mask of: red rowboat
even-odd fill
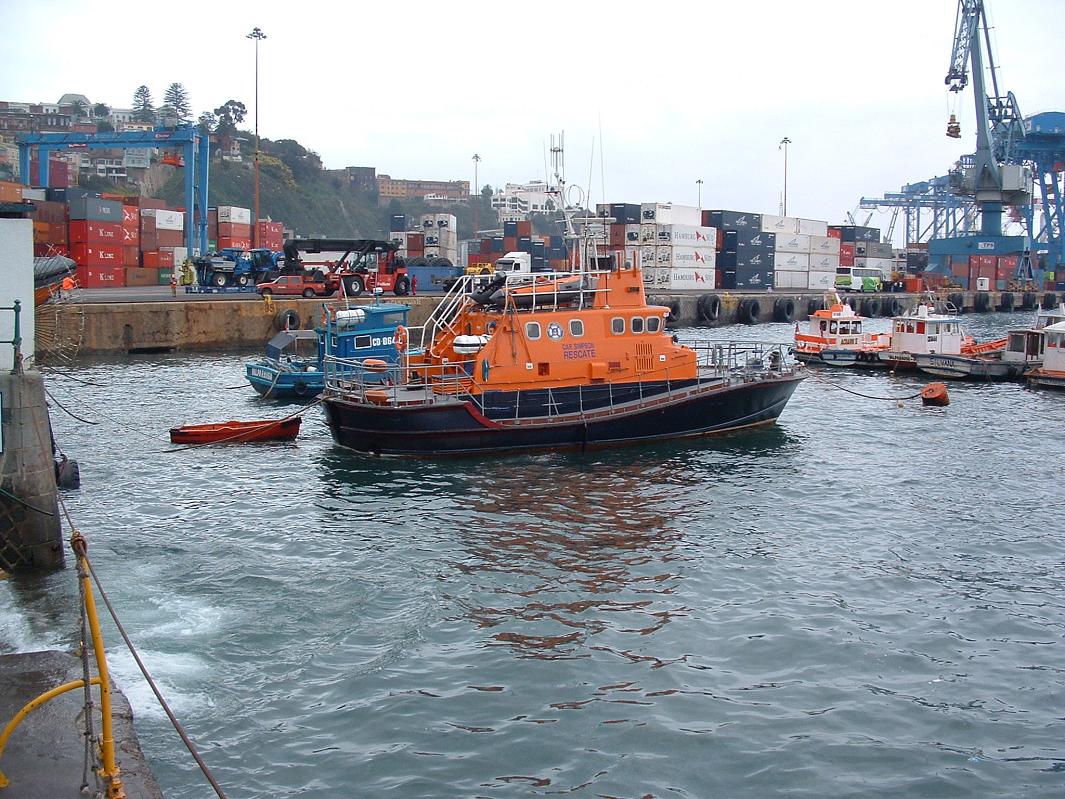
[[[302,417],[294,416],[282,419],[253,421],[238,421],[232,420],[221,423],[193,425],[187,425],[170,429],[170,439],[173,444],[241,443],[255,441],[290,441],[295,439],[299,431]]]

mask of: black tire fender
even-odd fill
[[[999,309],[1003,311],[1010,311],[1014,309],[1015,305],[1015,298],[1012,292],[1004,292],[1000,295],[999,302]]]
[[[861,300],[861,312],[863,316],[870,317],[875,317],[879,315],[880,309],[880,301],[876,298],[871,297]]]
[[[717,295],[711,294],[704,294],[698,298],[697,307],[699,316],[703,321],[712,322],[717,320],[720,315],[721,304],[720,299]]]
[[[964,311],[965,303],[965,296],[961,293],[953,293],[948,296],[948,302],[952,304],[960,314]]]
[[[762,310],[760,301],[755,298],[749,298],[740,301],[737,311],[737,318],[741,323],[753,325],[758,323],[761,319]]]
[[[988,310],[990,303],[990,298],[988,292],[978,292],[974,298],[974,309],[978,312],[983,312]]]
[[[794,321],[795,315],[795,301],[791,298],[779,298],[774,304],[774,320],[778,322],[790,322]]]
[[[1058,303],[1056,294],[1052,292],[1049,292],[1044,295],[1042,305],[1043,309],[1048,310],[1055,309]]]
[[[294,310],[289,309],[279,311],[275,316],[274,323],[277,330],[282,331],[286,329],[293,330],[298,330],[301,326],[301,320],[299,314]]]

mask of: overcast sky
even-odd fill
[[[474,179],[473,153],[480,153],[479,184],[543,179],[549,135],[565,130],[567,182],[590,189],[590,201],[696,203],[700,178],[702,206],[778,213],[785,169],[779,140],[789,137],[788,214],[839,222],[857,207],[859,201],[947,171],[959,155],[974,148],[972,87],[954,102],[963,128],[961,141],[944,137],[952,97],[945,88],[957,4],[955,0],[734,0],[730,2],[488,2],[218,3],[150,4],[114,0],[103,5],[65,0],[0,0],[7,36],[0,54],[0,99],[53,103],[65,92],[85,93],[91,101],[128,108],[137,85],[148,84],[158,104],[171,81],[185,84],[197,114],[233,98],[244,102],[254,120],[254,44],[244,36],[257,25],[270,37],[259,45],[260,133],[272,139],[292,138],[320,154],[327,167],[372,166],[396,178]],[[1014,91],[1024,114],[1065,109],[1059,59],[1065,0],[987,0],[1001,88]]]

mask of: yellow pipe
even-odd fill
[[[80,578],[83,584],[86,615],[88,619],[99,676],[102,729],[101,746],[102,774],[108,782],[108,799],[121,799],[125,796],[120,775],[120,771],[115,760],[111,707],[110,684],[104,646],[91,585],[89,579],[89,568],[84,539],[76,531],[71,544],[78,556]]]
[[[79,679],[64,684],[50,690],[38,696],[25,705],[12,719],[0,734],[0,757],[1,759],[9,738],[21,722],[28,714],[50,700],[69,691],[84,687],[84,679]],[[11,783],[0,770],[0,788],[6,787]],[[100,685],[102,679],[98,676],[92,676],[89,684]]]

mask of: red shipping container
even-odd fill
[[[840,259],[840,267],[853,267],[855,259],[853,255],[843,255],[841,252]]]
[[[158,269],[160,265],[160,255],[158,250],[154,250],[150,251],[146,251],[141,254],[141,265],[146,268],[154,268]]]
[[[841,243],[840,248],[840,252],[841,258],[846,257],[853,258],[855,255],[855,243]]]
[[[121,287],[125,285],[125,266],[89,266],[79,265],[76,270],[76,278],[81,288],[102,288]]]
[[[147,216],[141,213],[140,220],[140,230],[142,234],[149,232],[156,232],[156,220],[155,216]]]
[[[157,230],[156,235],[159,248],[166,247],[179,247],[184,245],[185,240],[183,231]]]
[[[110,266],[122,267],[123,261],[123,249],[120,245],[75,243],[71,247],[71,257],[78,265],[94,267],[99,266]]]
[[[217,240],[217,246],[219,250],[231,248],[248,250],[251,246],[251,242],[249,238],[233,238],[219,237]],[[181,246],[180,241],[178,243],[170,246]]]
[[[72,220],[69,225],[69,239],[72,243],[121,244],[124,238],[122,225],[118,223],[111,223],[81,220]]]
[[[518,242],[517,237],[504,237],[504,253],[512,252],[517,250],[518,246]]]
[[[145,252],[157,250],[159,246],[157,234],[154,230],[152,231],[142,231],[139,240],[139,247],[142,252]]]
[[[34,257],[46,257],[58,255],[69,256],[69,249],[64,245],[56,245],[52,243],[43,242],[33,244]]]
[[[609,232],[609,245],[613,248],[623,248],[626,242],[625,237],[626,229],[626,225],[614,223],[610,225]]]
[[[127,246],[129,245],[123,247],[123,262],[126,267],[135,267],[140,266],[140,255],[139,248],[135,246]]]
[[[840,229],[832,227],[828,227],[827,236],[831,238],[841,239],[842,233]]]
[[[127,267],[125,273],[125,286],[153,286],[158,285],[158,269],[150,268]]]
[[[251,225],[221,222],[217,224],[218,234],[218,238],[230,238],[251,239]]]
[[[408,247],[407,252],[407,259],[414,258],[424,257],[425,252],[423,247],[417,248],[412,248]]]
[[[517,237],[532,237],[532,228],[531,221],[517,221]]]
[[[993,270],[996,266],[996,257],[993,255],[972,255],[969,260],[970,265],[983,269],[989,268]]]
[[[1019,256],[1006,256],[997,258],[996,276],[996,280],[1011,280],[1016,272],[1019,260]]]
[[[970,265],[968,256],[950,256],[950,262],[951,274],[959,278],[967,280],[970,276]]]
[[[159,268],[172,268],[174,265],[174,254],[172,250],[164,249],[160,249],[157,254]]]
[[[491,240],[486,238],[482,238],[480,242],[480,254],[490,254],[492,251],[491,246]]]
[[[407,233],[407,249],[409,250],[413,249],[422,250],[424,249],[424,234],[419,232],[417,233]]]
[[[124,226],[122,228],[122,241],[125,246],[138,246],[140,241],[140,231],[135,228],[131,229]]]

